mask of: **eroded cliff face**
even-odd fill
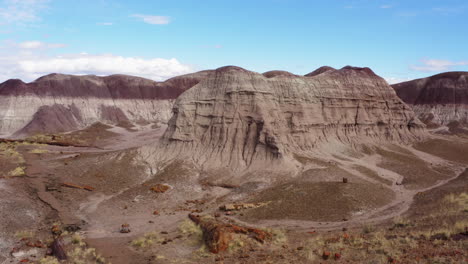
[[[430,127],[447,126],[449,127],[460,126],[468,127],[468,72],[448,72],[421,79],[411,81],[393,85],[393,87],[400,98],[413,108],[419,118]]]
[[[171,111],[174,100],[183,92],[196,84],[208,74],[209,70],[170,79],[164,82],[158,82],[138,77],[122,75],[114,75],[105,77],[91,76],[78,76],[58,74],[52,74],[42,77],[31,83],[25,83],[19,80],[8,80],[0,85],[0,135],[25,135],[44,132],[49,133],[70,131],[88,126],[95,122],[99,122],[115,124],[124,121],[147,123],[166,123],[171,116]]]
[[[312,150],[329,142],[341,142],[345,144],[356,144],[363,140],[404,142],[413,140],[418,137],[423,126],[409,107],[398,98],[392,88],[382,79],[367,68],[346,67],[339,70],[328,69],[310,77],[296,76],[280,72],[280,74],[258,74],[241,68],[229,66],[217,69],[209,74],[206,78],[179,97],[174,105],[174,114],[163,137],[164,153],[167,157],[189,158],[206,167],[227,167],[240,169],[252,166],[267,166],[277,161],[293,159],[294,155]]]

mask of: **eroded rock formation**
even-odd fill
[[[20,80],[8,80],[0,85],[0,134],[31,134],[41,132],[63,132],[85,127],[97,121],[113,124],[126,121],[151,123],[156,122],[166,123],[171,115],[172,104],[177,97],[186,90],[196,84],[207,75],[209,71],[205,71],[173,78],[163,82],[158,82],[138,77],[122,75],[116,75],[101,77],[91,75],[83,76],[78,76],[58,74],[52,74],[42,77],[31,83],[25,83]]]
[[[166,149],[165,155],[181,158],[187,157],[207,167],[217,167],[246,168],[256,163],[265,165],[264,161],[278,161],[291,158],[296,153],[307,152],[326,142],[335,141],[351,144],[358,142],[363,138],[377,141],[390,140],[401,142],[415,139],[423,126],[408,106],[397,97],[394,91],[387,83],[368,68],[345,67],[339,70],[328,69],[310,77],[297,76],[286,74],[260,74],[237,67],[228,66],[213,71],[202,81],[182,94],[175,103],[173,116],[163,138],[163,143]]]
[[[451,129],[455,127],[462,126],[468,127],[468,72],[448,72],[425,78],[401,83],[393,85],[393,87],[400,98],[412,107],[419,118],[430,127],[447,126]]]

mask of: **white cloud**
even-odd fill
[[[18,44],[18,47],[22,49],[49,49],[62,48],[67,46],[65,44],[55,43],[48,43],[37,41],[27,41]]]
[[[40,21],[39,12],[46,8],[49,0],[0,0],[0,18],[0,25],[11,24],[25,24]]]
[[[111,26],[114,24],[111,22],[99,22],[101,23],[97,23],[97,25],[106,26]]]
[[[391,5],[381,5],[380,8],[383,9],[388,9],[394,7]]]
[[[169,24],[171,21],[170,17],[166,16],[160,16],[148,15],[138,14],[134,14],[130,16],[133,17],[134,17],[139,19],[146,23],[156,25],[162,25]]]
[[[392,77],[385,77],[384,79],[391,85],[412,80],[411,78]]]
[[[423,59],[425,60],[421,60],[422,65],[412,65],[411,64],[410,69],[417,71],[428,72],[441,72],[450,70],[454,67],[459,66],[466,66],[468,65],[468,61],[453,61],[445,60],[427,59]]]
[[[194,70],[190,65],[183,64],[176,59],[150,58],[150,59],[135,57],[126,57],[109,54],[103,54],[99,55],[86,53],[62,55],[58,56],[50,56],[46,54],[40,49],[22,49],[17,47],[0,49],[0,82],[13,78],[18,78],[28,82],[50,73],[81,74],[110,75],[113,74],[125,74],[139,76],[159,81],[167,79],[175,76],[193,72]]]

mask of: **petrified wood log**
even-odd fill
[[[243,234],[248,236],[258,241],[259,242],[264,243],[267,239],[271,238],[271,234],[263,230],[247,227],[224,223],[212,218],[204,217],[198,215],[190,214],[189,217],[193,222],[200,226],[203,232],[203,239],[210,252],[215,253],[219,253],[224,251],[228,248],[229,244],[232,240],[234,234]]]

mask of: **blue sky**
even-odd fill
[[[367,66],[391,82],[428,76],[440,72],[452,70],[468,70],[468,0],[345,0],[317,1],[307,0],[154,0],[150,1],[96,0],[0,0],[0,81],[10,78],[19,78],[30,81],[44,74],[55,72],[78,74],[99,74],[126,73],[158,80],[185,73],[228,65],[235,65],[259,72],[277,69],[285,70],[298,74],[304,74],[324,65],[340,68],[346,65]]]

